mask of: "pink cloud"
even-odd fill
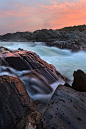
[[[79,0],[81,1],[74,3],[74,2],[72,3],[64,1],[66,2],[59,4],[57,3],[59,2],[54,1],[50,1],[54,4],[52,5],[47,6],[45,5],[41,5],[39,4],[36,6],[40,7],[40,11],[41,9],[40,14],[41,12],[45,12],[48,14],[45,14],[49,17],[50,21],[51,22],[49,22],[53,29],[54,28],[58,28],[66,26],[81,24],[85,24],[86,22],[85,23],[86,19],[86,12],[85,14],[86,10],[86,5],[85,7],[86,3],[86,0]]]
[[[20,4],[16,4],[14,5],[15,9],[9,10],[0,10],[0,28],[6,28],[6,32],[8,30],[9,33],[9,27],[11,32],[15,30],[16,31],[33,31],[38,29],[47,28],[56,29],[61,28],[66,26],[84,24],[86,23],[86,0],[78,0],[78,2],[71,2],[71,3],[66,1],[63,3],[59,3],[56,1],[49,0],[51,1],[50,5],[46,5],[40,4],[35,5],[35,7],[33,6],[27,6]],[[6,23],[5,21],[6,19]]]

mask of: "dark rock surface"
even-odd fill
[[[35,52],[27,51],[22,51],[16,50],[18,51],[5,51],[0,54],[0,57],[1,65],[4,66],[10,67],[15,69],[16,70],[20,71],[24,70],[28,70],[32,72],[34,72],[34,71],[43,76],[45,77],[43,78],[47,80],[46,81],[50,84],[56,81],[58,81],[58,80],[67,82],[70,81],[70,80],[63,75],[60,74],[52,64],[49,64],[45,61],[40,58]],[[35,73],[34,74],[35,76]]]
[[[21,129],[25,128],[25,127],[27,124],[31,124],[33,126],[37,125],[41,117],[40,113],[38,113],[28,94],[27,93],[25,88],[24,85],[19,78],[15,77],[7,76],[8,75],[4,76],[0,76],[0,129]],[[32,117],[33,116],[35,117]]]
[[[83,93],[75,90],[69,87],[64,86],[60,85],[59,85],[55,91],[48,105],[48,107],[44,114],[42,119],[40,125],[43,126],[43,129],[85,129],[86,127],[86,94],[84,91]]]
[[[86,92],[86,75],[83,71],[80,70],[74,71],[73,77],[74,75],[74,80],[72,86],[72,88],[78,91],[85,92]]]
[[[0,53],[6,51],[10,51],[10,50],[2,46],[0,46]]]
[[[0,54],[1,72],[0,74],[3,75],[7,75],[19,77],[22,81],[23,82],[26,89],[30,97],[34,102],[36,106],[38,111],[41,113],[43,113],[46,109],[48,103],[53,93],[53,90],[51,86],[54,83],[58,83],[59,82],[60,84],[69,83],[70,81],[70,80],[57,71],[53,65],[49,64],[40,58],[36,53],[29,51],[20,51],[16,50],[18,51],[5,51]],[[58,86],[57,84],[55,85]]]
[[[51,42],[47,42],[47,45],[51,46],[55,46],[59,48],[63,49],[67,48],[65,49],[69,49],[74,52],[81,50],[85,50],[86,52],[86,33],[83,32],[85,31],[81,32],[79,30],[75,30],[73,31],[56,31],[57,35],[58,35],[58,39],[54,40],[56,41]]]
[[[32,129],[85,129],[86,127],[86,120],[85,122],[86,114],[86,93],[84,92],[78,92],[84,90],[85,90],[86,74],[83,72],[79,70],[78,71],[74,73],[74,75],[73,90],[72,88],[68,83],[72,82],[67,78],[57,71],[53,65],[49,64],[40,58],[36,53],[29,51],[18,51],[20,50],[14,51],[7,50],[4,48],[0,48],[1,49],[0,58],[0,65],[1,63],[0,70],[0,129]],[[54,83],[59,84],[56,82],[63,83],[64,83],[64,86],[60,84],[54,92],[51,86]],[[40,113],[43,114],[41,119],[41,117]],[[10,76],[14,76],[15,77],[10,77]],[[41,121],[39,124],[40,119]],[[11,75],[9,76],[6,75]],[[78,82],[79,79],[79,84]],[[78,91],[75,90],[80,90]]]
[[[47,43],[45,44],[49,46],[53,46],[63,49],[71,49],[69,50],[76,52],[74,51],[85,50],[86,52],[86,30],[82,31],[77,30],[71,31],[58,30],[54,30],[50,29],[51,30],[43,29],[42,30],[38,30],[33,32],[34,33],[30,32],[20,32],[12,33],[8,33],[4,35],[0,36],[0,41],[2,42],[6,41],[7,42],[11,42],[9,41],[14,42],[14,41],[19,42],[27,42],[31,41],[36,42],[43,42]]]

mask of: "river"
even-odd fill
[[[3,46],[12,50],[17,50],[18,48],[22,48],[22,49],[35,52],[44,60],[51,64],[53,64],[60,73],[73,80],[73,72],[77,70],[78,69],[80,69],[84,71],[85,73],[86,71],[86,53],[85,51],[81,51],[74,53],[69,50],[56,48],[57,47],[49,47],[44,44],[46,43],[38,42],[0,42],[0,46]]]

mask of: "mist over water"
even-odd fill
[[[0,42],[0,46],[3,46],[12,50],[18,50],[18,48],[23,48],[21,49],[32,51],[37,53],[41,58],[49,63],[54,65],[59,72],[69,78],[73,80],[73,72],[77,70],[78,69],[80,69],[84,71],[85,73],[86,71],[86,52],[82,51],[81,51],[74,53],[73,53],[69,50],[62,50],[55,47],[49,47],[44,44],[46,43],[37,42],[33,43],[35,42]]]

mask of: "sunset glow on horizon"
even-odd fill
[[[13,33],[19,31],[21,32],[26,31],[30,31],[32,32],[39,29],[58,29],[69,26],[80,25],[86,24],[86,0],[71,0],[73,1],[67,0],[45,0],[47,1],[39,0],[18,0],[2,0],[4,1],[0,1],[0,35],[8,33]]]

